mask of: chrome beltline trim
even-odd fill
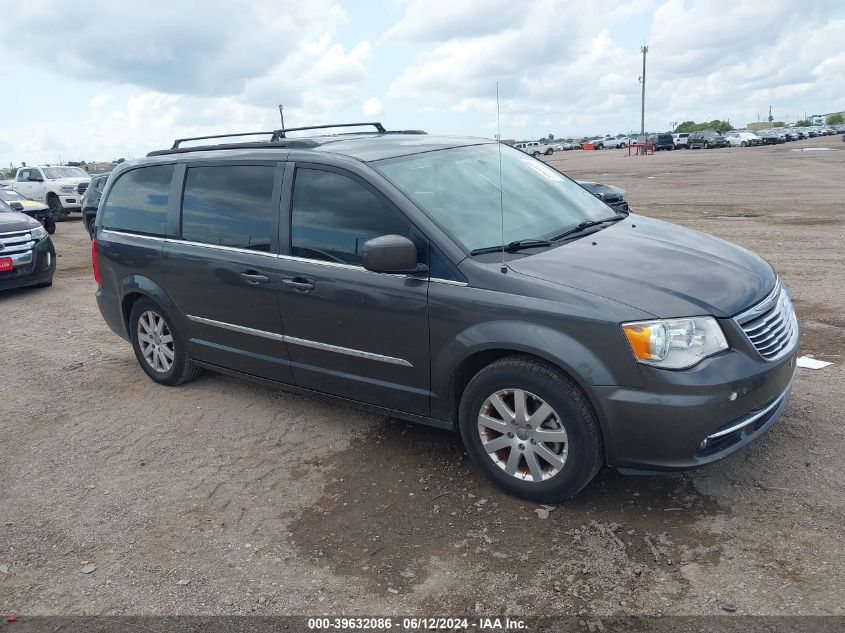
[[[791,388],[794,378],[794,373],[793,377],[786,388],[773,402],[763,409],[754,412],[747,418],[730,427],[707,436],[706,440],[712,440],[729,434],[752,424],[769,413],[783,402],[783,400]]]
[[[281,260],[295,261],[317,265],[365,272],[371,274],[384,274],[366,270],[364,267],[348,264],[300,257],[296,256],[272,253],[222,245],[206,244],[192,241],[131,233],[110,229],[102,229],[102,232],[117,235],[133,238],[137,238],[174,244],[186,245],[215,250],[219,250],[268,257]],[[466,287],[468,283],[459,281],[431,277],[426,280],[431,282],[462,287]],[[420,277],[416,279],[423,281],[427,279]]]
[[[399,358],[364,351],[300,338],[229,323],[192,315],[185,315],[192,321],[237,332],[284,342],[289,344],[312,348],[385,363],[408,367],[414,367],[409,361]]]

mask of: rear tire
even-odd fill
[[[747,143],[746,141],[742,141],[741,143],[741,147],[747,147]]]
[[[202,371],[186,354],[184,340],[175,328],[171,317],[156,303],[145,297],[136,301],[132,308],[129,321],[129,331],[133,348],[137,359],[145,373],[154,381],[160,384],[171,386],[180,385],[194,379]]]
[[[459,411],[459,426],[464,445],[473,461],[495,485],[510,494],[540,503],[556,503],[574,496],[592,480],[604,463],[603,447],[598,424],[592,408],[579,388],[559,370],[541,360],[520,356],[509,356],[493,363],[482,370],[471,380],[462,396]]]

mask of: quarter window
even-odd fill
[[[170,187],[175,165],[156,165],[131,170],[120,176],[113,186],[103,207],[101,224],[104,228],[155,236],[164,236]]]
[[[291,243],[293,255],[302,257],[357,265],[361,265],[363,244],[368,240],[382,235],[395,234],[410,237],[410,225],[402,219],[373,193],[349,177],[332,172],[309,169],[297,169],[293,195]]]
[[[267,252],[271,251],[271,237],[278,208],[273,204],[274,166],[228,165],[229,166],[196,167],[188,168],[182,206],[182,238],[189,241]]]

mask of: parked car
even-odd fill
[[[16,211],[4,202],[0,200],[0,290],[32,286],[45,287],[51,285],[56,265],[55,250],[46,229],[35,219],[26,214]]]
[[[531,142],[526,142],[516,143],[514,147],[526,153],[536,157],[542,154],[545,155],[552,155],[554,151],[554,145],[533,141]]]
[[[376,133],[288,138],[279,130],[267,141],[168,149],[119,165],[108,180],[97,215],[92,253],[98,307],[110,329],[131,343],[140,366],[150,379],[165,386],[189,382],[204,368],[410,420],[459,431],[470,457],[496,485],[525,498],[549,504],[575,495],[606,464],[620,469],[677,470],[714,462],[762,436],[786,407],[796,369],[798,325],[786,288],[765,259],[720,239],[644,216],[616,212],[560,172],[488,139],[428,136],[421,133],[391,133],[376,123]],[[643,261],[653,272],[642,276]]]
[[[691,135],[688,133],[676,133],[672,135],[674,147],[675,149],[688,148],[688,137]]]
[[[728,134],[726,138],[728,139],[730,146],[735,147],[737,146],[744,147],[760,145],[761,141],[760,137],[751,132],[745,131],[735,131]]]
[[[0,188],[0,201],[4,202],[14,210],[25,214],[40,222],[51,236],[55,232],[56,226],[49,209],[46,205],[27,198],[10,188]]]
[[[705,131],[695,132],[690,135],[688,139],[688,145],[690,149],[704,148],[705,149],[716,147],[727,147],[729,143],[727,138],[715,131]]]
[[[670,133],[657,133],[659,134],[650,135],[654,143],[654,151],[662,150],[666,150],[670,151],[674,149],[674,139]]]
[[[92,176],[91,181],[82,198],[82,213],[84,226],[93,240],[93,231],[96,214],[103,190],[111,172],[106,173]]]
[[[575,181],[580,185],[606,204],[618,212],[629,212],[629,205],[624,199],[624,190],[615,186],[589,181]]]
[[[760,130],[756,132],[761,140],[761,144],[766,145],[772,145],[780,143],[780,137],[771,131],[767,130]]]
[[[581,149],[581,144],[571,141],[564,141],[559,143],[554,146],[555,151],[569,151],[574,150]]]
[[[90,178],[84,170],[78,167],[56,166],[40,166],[19,168],[11,188],[28,198],[45,203],[49,206],[54,220],[58,221],[66,219],[70,212],[77,212],[81,210],[81,198],[88,186]]]

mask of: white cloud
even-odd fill
[[[381,114],[383,107],[383,103],[376,97],[372,97],[364,101],[362,105],[362,111],[365,115],[370,116],[376,116]]]

